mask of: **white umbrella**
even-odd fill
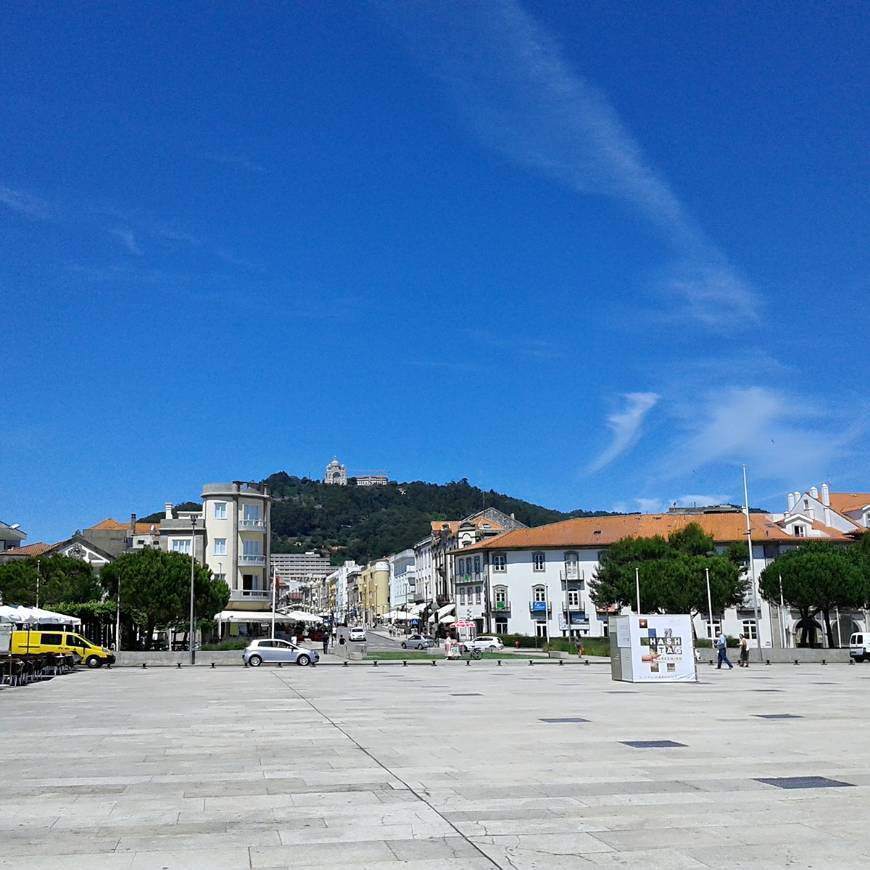
[[[77,618],[62,614],[34,607],[29,609],[35,623],[40,625],[51,624],[74,625],[81,625],[81,620]]]
[[[321,617],[311,613],[300,611],[292,610],[281,614],[277,617],[279,621],[287,621],[285,620],[300,622],[320,623],[324,621]]]
[[[0,623],[21,624],[33,624],[35,621],[31,615],[29,609],[21,606],[14,606],[2,605],[0,608]]]
[[[446,615],[438,621],[442,624],[451,624],[455,622],[456,618],[451,615]]]

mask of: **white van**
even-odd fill
[[[849,647],[850,657],[858,662],[870,661],[870,633],[853,633],[850,637]]]

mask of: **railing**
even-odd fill
[[[251,519],[249,518],[240,518],[238,521],[238,526],[240,530],[247,531],[253,530],[254,531],[265,531],[265,520],[258,518]]]
[[[493,605],[493,610],[498,613],[511,613],[511,606],[510,601],[506,600],[504,601],[495,601]]]
[[[539,601],[530,601],[529,606],[530,612],[535,613],[550,613],[552,608],[551,602]]]
[[[270,598],[270,594],[269,590],[261,589],[237,589],[231,591],[231,598],[236,599],[246,599],[265,600]]]
[[[242,554],[239,558],[239,563],[246,565],[261,566],[265,565],[265,554]]]

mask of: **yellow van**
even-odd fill
[[[95,645],[81,635],[62,629],[54,630],[17,630],[12,633],[11,654],[16,655],[70,654],[75,658],[76,663],[83,662],[90,668],[98,668],[105,664],[114,664],[116,659],[114,654],[105,648]]]

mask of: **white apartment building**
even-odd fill
[[[333,590],[329,595],[332,611],[336,618],[336,622],[346,622],[348,618],[349,604],[349,597],[348,593],[349,583],[355,586],[356,579],[363,570],[362,566],[358,565],[352,560],[348,560],[340,567],[334,570],[326,579],[327,590]]]
[[[388,557],[390,574],[389,585],[389,605],[391,610],[406,610],[416,602],[416,570],[415,551],[412,547]]]
[[[196,559],[210,569],[214,577],[227,583],[230,590],[230,610],[267,611],[271,606],[271,585],[268,573],[270,542],[270,514],[271,498],[266,486],[254,483],[235,481],[230,483],[204,484],[202,494],[203,506],[201,511],[180,511],[174,517],[171,503],[166,504],[165,518],[160,523],[160,544],[164,549],[189,555],[193,552]]]
[[[579,518],[530,529],[520,529],[452,552],[457,591],[457,617],[476,621],[478,632],[516,633],[540,638],[598,636],[606,635],[608,612],[597,609],[588,592],[606,547],[625,537],[665,536],[694,522],[715,539],[717,552],[725,552],[735,541],[746,545],[745,514],[736,511],[709,513],[679,513]],[[721,626],[728,635],[748,634],[751,641],[768,647],[792,645],[798,614],[784,611],[758,597],[760,621],[756,621],[753,592],[750,588],[743,605],[712,616],[715,632]],[[751,514],[752,559],[754,578],[782,552],[800,545],[793,523],[777,515]],[[835,529],[816,523],[812,530],[812,536],[845,543],[852,539]],[[708,636],[707,613],[695,617],[698,637]],[[848,615],[849,624],[863,631],[861,616]]]

